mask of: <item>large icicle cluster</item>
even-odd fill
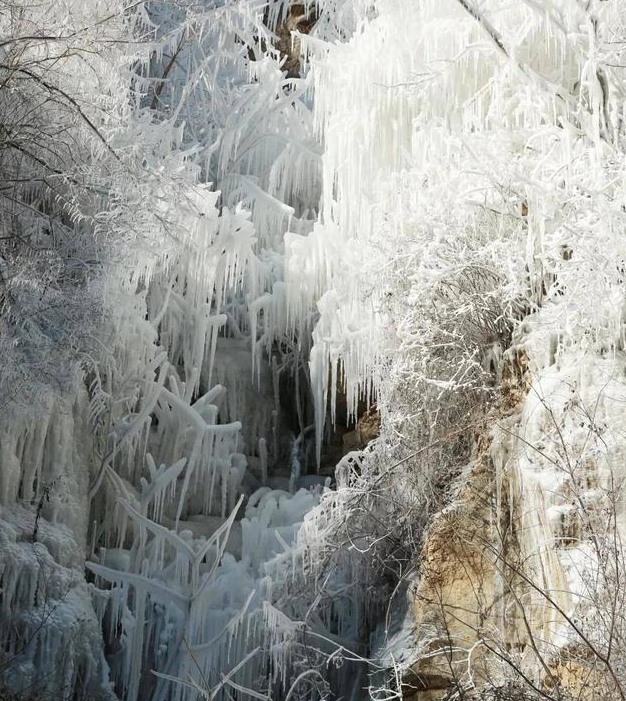
[[[6,24],[6,34],[27,43],[22,55],[1,43],[2,59],[23,60],[36,99],[56,95],[43,112],[17,85],[2,123],[14,124],[31,111],[59,129],[44,131],[51,162],[27,151],[28,138],[2,145],[2,173],[19,208],[2,228],[0,257],[0,347],[3,351],[2,405],[16,408],[0,417],[0,613],[3,677],[12,688],[70,689],[76,699],[96,693],[129,701],[195,701],[201,698],[360,698],[398,654],[386,605],[404,591],[428,519],[445,503],[471,455],[472,431],[483,422],[488,401],[498,395],[503,359],[522,352],[529,361],[530,391],[520,416],[492,435],[499,511],[509,508],[520,526],[525,577],[539,578],[569,612],[591,597],[585,582],[600,571],[604,549],[591,547],[613,483],[623,477],[624,230],[623,13],[616,2],[512,2],[456,0],[354,0],[124,3],[107,0],[94,9],[73,2],[71,20],[52,2],[49,39],[37,39],[35,9]],[[320,467],[324,437],[342,409],[348,424],[376,400],[384,435],[370,451],[349,453],[338,464],[334,491],[324,477],[305,474],[312,432]],[[531,601],[529,623],[550,651],[572,642],[569,630],[555,623],[543,601]],[[312,32],[296,37],[303,51],[299,77],[277,46],[294,12],[303,12]],[[603,610],[600,596],[584,621],[594,641]],[[3,388],[21,388],[37,401],[27,408]],[[84,36],[98,49],[92,61],[79,60]],[[68,134],[62,151],[53,150],[56,134]],[[614,507],[620,534],[624,517],[620,500]]]
[[[483,423],[488,400],[497,397],[503,355],[527,354],[532,382],[520,422],[498,432],[493,457],[502,489],[509,489],[524,538],[521,556],[532,579],[572,616],[585,618],[585,632],[595,641],[607,612],[599,601],[619,578],[622,564],[598,574],[607,545],[598,551],[602,513],[607,527],[622,520],[622,507],[610,502],[621,487],[622,420],[619,405],[624,326],[623,257],[623,186],[624,153],[622,69],[624,14],[618,3],[537,3],[397,2],[384,0],[357,11],[356,31],[347,41],[327,46],[305,38],[315,85],[315,125],[324,138],[321,220],[308,236],[288,235],[284,242],[288,317],[304,319],[303,309],[318,309],[310,361],[319,445],[326,411],[343,373],[351,412],[374,383],[392,456],[401,463],[387,478],[407,481],[400,508],[436,509],[442,505],[441,487],[458,478],[470,456],[471,438]],[[580,637],[562,617],[558,626],[547,597],[534,596],[528,615],[548,657]],[[585,614],[579,591],[582,582],[602,580],[603,592]],[[532,674],[546,673],[535,659]]]
[[[113,2],[103,3],[100,15],[89,16],[86,7],[72,17],[76,30],[65,28],[63,12],[57,7],[58,50],[81,52],[72,39],[115,18],[115,32],[105,34],[99,85],[104,113],[82,112],[86,62],[66,75],[55,66],[59,87],[36,74],[35,85],[62,94],[83,119],[86,133],[108,145],[83,156],[94,177],[87,191],[106,192],[108,198],[90,199],[78,188],[67,210],[92,246],[71,253],[103,262],[86,276],[86,287],[97,302],[89,344],[77,344],[66,368],[69,380],[62,393],[36,378],[37,405],[2,421],[2,502],[7,507],[2,579],[5,681],[15,689],[46,688],[52,693],[120,695],[123,699],[197,699],[211,688],[222,697],[231,689],[255,695],[268,688],[267,665],[274,662],[270,685],[288,684],[288,644],[297,628],[264,608],[272,592],[263,564],[291,546],[305,513],[319,501],[323,480],[302,478],[296,467],[302,439],[289,441],[280,412],[281,372],[306,361],[308,324],[287,324],[282,266],[282,237],[287,228],[306,233],[317,213],[319,194],[319,149],[313,134],[307,81],[285,77],[271,31],[287,16],[289,2],[250,2],[193,7],[147,5],[127,14]],[[70,563],[37,538],[54,531],[76,558]],[[12,534],[20,515],[16,502],[31,508],[33,534]],[[83,547],[88,557],[94,612],[81,571]],[[39,576],[49,572],[60,586],[39,591]],[[37,19],[29,16],[6,32],[24,33]],[[298,393],[300,432],[304,431],[303,390]],[[20,633],[14,638],[10,621],[14,613],[20,616]],[[6,297],[19,311],[17,282]],[[282,478],[289,492],[265,487]],[[292,451],[295,458],[281,469],[280,458]],[[3,267],[3,284],[17,278]],[[112,673],[108,682],[104,650]],[[66,217],[62,199],[58,218]],[[55,320],[65,332],[68,321]],[[38,236],[50,235],[42,224]],[[244,513],[242,498],[251,497]]]

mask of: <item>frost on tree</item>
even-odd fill
[[[135,3],[106,1],[13,7],[0,14],[0,203],[0,526],[2,680],[10,687],[79,698],[142,700],[397,697],[404,673],[416,658],[450,652],[429,626],[416,635],[399,602],[420,586],[414,571],[428,523],[460,490],[473,458],[473,431],[499,404],[511,359],[525,357],[528,382],[516,413],[489,434],[495,484],[493,525],[509,517],[520,526],[521,575],[539,582],[545,598],[528,604],[525,623],[542,646],[519,661],[531,686],[543,683],[544,663],[584,637],[621,689],[623,649],[618,616],[606,652],[606,603],[622,564],[607,565],[602,516],[622,534],[622,500],[610,501],[623,474],[622,395],[624,336],[623,68],[624,12],[617,1],[506,2],[459,0],[271,0]],[[336,466],[335,481],[317,472],[340,411],[353,423],[374,401],[382,419],[382,437],[365,451],[347,452]],[[471,662],[476,643],[515,648],[506,631],[509,609],[499,603],[491,636],[456,640],[462,693],[477,685]],[[493,584],[501,602],[507,598],[502,578]],[[508,679],[506,666],[493,672],[498,684]]]

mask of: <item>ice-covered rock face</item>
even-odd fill
[[[552,364],[541,366],[539,358],[518,422],[514,437],[503,440],[508,447],[504,458],[497,449],[493,454],[495,466],[502,471],[515,496],[520,524],[520,547],[526,554],[534,577],[551,583],[549,588],[565,610],[579,621],[589,635],[598,639],[608,635],[602,601],[614,587],[621,568],[622,551],[614,545],[621,540],[625,525],[624,502],[626,414],[624,410],[626,365],[622,353],[605,356],[578,353],[562,348]],[[550,635],[554,645],[581,644],[568,621],[551,618]],[[608,567],[606,558],[613,558],[614,564]]]
[[[487,689],[507,683],[521,684],[518,673],[511,675],[511,665],[522,671],[531,684],[552,689],[559,683],[562,693],[579,694],[588,699],[618,697],[623,643],[619,582],[624,565],[622,542],[624,530],[624,386],[625,360],[622,354],[604,356],[576,353],[563,349],[545,364],[543,352],[533,357],[533,349],[541,347],[531,333],[517,337],[515,351],[506,354],[505,364],[524,353],[523,372],[517,376],[516,402],[498,400],[491,408],[468,468],[462,476],[453,503],[434,518],[422,551],[421,578],[410,593],[415,631],[408,683],[425,694],[473,679],[479,688]],[[606,654],[608,640],[612,640],[615,651],[615,676],[602,664],[590,662]],[[593,685],[584,680],[592,664],[595,673]]]
[[[16,504],[37,505],[40,515],[50,522],[62,524],[70,530],[79,549],[85,548],[89,519],[89,502],[83,498],[89,492],[89,483],[95,469],[92,448],[92,435],[89,423],[89,399],[86,391],[77,378],[74,395],[62,399],[51,395],[41,397],[30,408],[16,407],[13,414],[6,413],[0,421],[0,503],[6,506]]]
[[[92,593],[84,577],[84,552],[66,525],[49,523],[32,511],[19,506],[0,507],[0,588],[1,592],[0,625],[3,652],[0,660],[3,682],[17,691],[34,688],[43,693],[62,698],[75,690],[79,698],[116,698],[108,678],[108,666],[105,660],[100,623],[92,607]]]

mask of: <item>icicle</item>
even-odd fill
[[[258,445],[258,452],[260,460],[261,468],[261,481],[263,485],[266,485],[268,476],[268,462],[267,447],[265,438],[259,438]]]

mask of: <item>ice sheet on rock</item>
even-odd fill
[[[91,593],[83,575],[83,556],[70,529],[63,525],[51,523],[24,508],[16,506],[12,508],[0,507],[0,633],[3,649],[9,660],[3,670],[3,681],[16,693],[27,692],[31,686],[51,695],[62,695],[66,689],[71,688],[82,694],[92,694],[113,701],[115,697],[109,681],[99,623],[91,604]]]

